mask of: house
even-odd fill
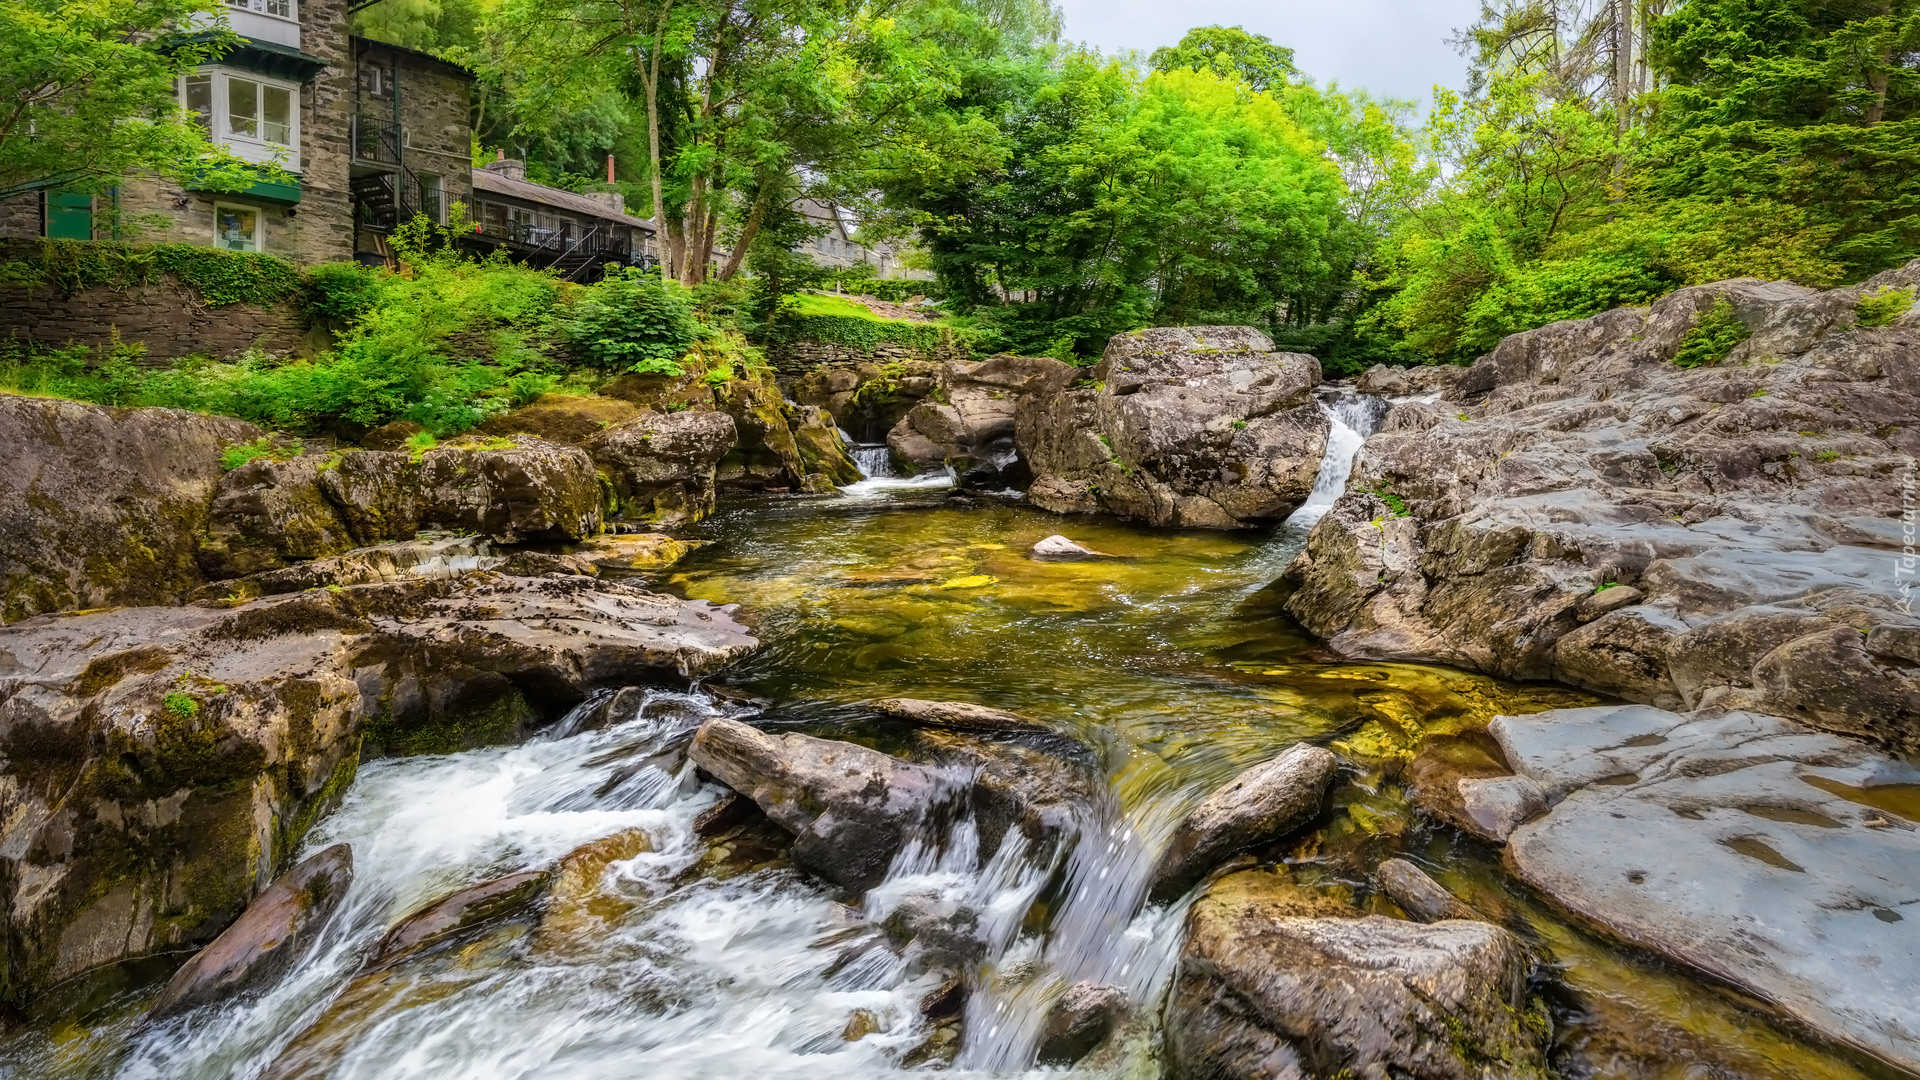
[[[351,37],[356,102],[347,136],[349,151],[349,190],[353,205],[353,254],[364,262],[386,262],[391,255],[385,237],[397,225],[423,214],[438,225],[449,223],[452,204],[472,204],[470,102],[473,74],[464,68],[419,51],[364,38]]]
[[[893,245],[884,243],[870,248],[854,239],[846,218],[835,203],[802,197],[792,202],[792,208],[815,226],[825,231],[808,245],[795,250],[808,256],[816,265],[833,269],[842,269],[861,264],[874,266],[878,277],[932,280],[934,276],[929,271],[909,269],[900,265],[899,252]]]
[[[623,197],[619,192],[576,193],[527,181],[525,162],[502,156],[471,173],[472,200],[467,233],[459,238],[464,247],[505,250],[510,258],[539,267],[550,267],[570,280],[589,281],[598,277],[604,264],[647,265],[658,263],[653,222],[627,214]]]

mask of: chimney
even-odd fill
[[[484,166],[485,170],[512,180],[526,181],[526,169],[525,162],[521,160],[505,158],[503,150],[500,156],[494,161],[488,163]]]
[[[500,161],[505,159],[504,148],[497,148],[495,161]]]
[[[615,159],[613,155],[608,154],[606,164],[606,181],[610,184],[616,182],[615,173]]]

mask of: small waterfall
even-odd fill
[[[885,443],[879,444],[851,444],[849,454],[865,479],[893,478],[897,475],[894,470],[890,450]]]
[[[1322,399],[1318,404],[1330,420],[1330,429],[1325,452],[1309,497],[1287,520],[1286,524],[1308,530],[1330,509],[1345,490],[1357,454],[1384,418],[1392,405],[1384,398],[1376,395],[1346,394],[1331,400]]]

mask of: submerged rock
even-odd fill
[[[1920,968],[1920,770],[1847,741],[1777,719],[1743,712],[1691,717],[1629,704],[1501,718],[1491,728],[1516,771],[1539,784],[1554,804],[1551,811],[1512,832],[1507,860],[1520,877],[1573,912],[1616,936],[1719,978],[1782,1009],[1820,1034],[1908,1070],[1920,1070],[1920,1006],[1913,995],[1912,973]]]
[[[346,894],[354,876],[351,848],[341,843],[320,851],[278,878],[257,896],[238,919],[195,956],[170,979],[151,1010],[152,1017],[163,1018],[201,1006],[269,989],[307,953]]]
[[[707,411],[663,414],[647,413],[610,427],[588,439],[583,447],[608,478],[622,519],[674,527],[690,524],[708,515],[714,507],[716,467],[739,439],[735,422],[727,413]]]
[[[972,703],[937,701],[903,698],[888,698],[873,701],[869,705],[876,711],[917,725],[963,731],[991,733],[1052,735],[1051,729],[1038,722],[1017,714]]]
[[[195,558],[196,538],[207,522],[209,499],[222,481],[221,449],[262,438],[261,430],[242,421],[165,409],[108,409],[71,402],[0,394],[0,553],[0,624],[41,613],[78,608],[175,603],[205,580]]]
[[[374,967],[386,966],[407,955],[526,912],[545,895],[555,876],[551,871],[541,870],[511,874],[450,893],[405,917],[382,937],[369,962]]]
[[[1114,337],[1102,361],[1082,383],[1029,397],[1019,405],[1016,442],[1035,475],[1028,499],[1044,508],[1061,512],[1107,512],[1161,526],[1231,529],[1284,518],[1310,494],[1326,444],[1330,424],[1311,394],[1322,378],[1318,361],[1308,355],[1275,352],[1271,341],[1252,327],[1157,328]]]
[[[350,784],[363,750],[448,750],[515,738],[602,687],[708,673],[756,644],[723,610],[582,577],[529,579],[475,574],[306,592],[237,604],[42,616],[0,629],[0,785],[10,810],[0,822],[0,904],[10,941],[2,984],[17,1005],[59,981],[121,960],[198,946],[232,923]]]
[[[1182,821],[1155,869],[1151,894],[1155,900],[1170,900],[1182,895],[1229,855],[1259,843],[1280,839],[1319,814],[1339,763],[1328,750],[1302,743],[1263,764],[1248,770],[1203,801]]]
[[[1683,289],[1643,309],[1625,309],[1510,336],[1451,386],[1448,404],[1397,408],[1363,452],[1346,493],[1319,524],[1283,580],[1287,611],[1347,656],[1446,663],[1520,680],[1556,679],[1627,700],[1673,708],[1738,707],[1787,716],[1908,752],[1920,750],[1920,677],[1914,664],[1874,644],[1920,633],[1889,559],[1902,546],[1897,489],[1920,444],[1920,318],[1910,313],[1886,327],[1859,327],[1851,312],[1867,291],[1920,284],[1920,261],[1856,287],[1826,291],[1742,279]],[[1724,301],[1752,335],[1719,363],[1683,369],[1671,362],[1702,314]]]
[[[1376,870],[1376,879],[1382,891],[1409,915],[1421,922],[1435,922],[1446,919],[1473,919],[1474,913],[1419,868],[1407,860],[1395,858],[1382,862]]]
[[[953,796],[960,785],[948,775],[857,745],[796,734],[770,735],[738,721],[715,719],[702,725],[689,750],[690,759],[726,785],[753,799],[769,818],[796,836],[791,855],[796,865],[849,890],[863,892],[882,881],[895,855],[911,839],[931,808]]]
[[[1036,561],[1078,562],[1110,559],[1115,557],[1083,546],[1065,536],[1053,535],[1039,541],[1030,549],[1029,557]]]
[[[1187,934],[1164,1015],[1168,1058],[1177,1075],[1235,1080],[1267,1080],[1278,1077],[1389,1076],[1420,1080],[1479,1080],[1491,1076],[1545,1080],[1548,1023],[1526,998],[1530,962],[1521,941],[1501,928],[1480,922],[1448,921],[1429,926],[1358,914],[1340,903],[1290,885],[1276,875],[1255,871],[1225,876],[1197,901],[1188,917]]]

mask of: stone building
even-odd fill
[[[351,148],[349,188],[354,207],[354,255],[364,261],[383,262],[391,255],[385,238],[393,227],[422,213],[437,224],[448,224],[453,204],[472,206],[470,111],[472,72],[424,52],[355,36],[349,40],[354,62],[356,106],[351,117],[348,144]]]
[[[473,171],[469,232],[460,239],[464,245],[481,249],[504,249],[510,258],[538,267],[551,268],[568,279],[581,282],[598,279],[605,264],[638,265],[657,261],[654,223],[627,213],[622,195],[617,192],[572,192],[527,181],[525,162],[503,157]]]
[[[841,269],[863,264],[873,266],[878,277],[920,280],[933,280],[932,272],[902,267],[898,251],[891,243],[868,247],[855,239],[846,219],[834,203],[808,198],[794,200],[792,207],[812,224],[825,230],[823,234],[799,250],[818,266]]]

